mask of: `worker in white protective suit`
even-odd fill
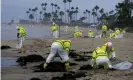
[[[54,22],[53,25],[51,27],[52,32],[52,36],[55,38],[58,38],[59,36],[58,27]]]
[[[20,49],[21,49],[22,46],[26,37],[26,31],[23,27],[23,26],[20,25],[16,27],[17,31],[18,31],[17,34],[17,39],[19,43],[18,42],[17,48]]]
[[[107,42],[107,43],[100,47],[99,47],[94,51],[93,51],[92,55],[92,59],[91,64],[93,68],[98,68],[99,65],[103,65],[105,69],[112,68],[112,66],[110,60],[111,59],[116,60],[115,51],[113,47],[112,46],[112,42]]]
[[[70,68],[69,61],[69,53],[71,45],[71,41],[69,40],[57,40],[53,42],[51,46],[51,50],[49,56],[47,58],[45,63],[43,67],[45,68],[43,69],[46,69],[48,65],[54,58],[56,54],[60,54],[59,55],[65,64],[67,70],[68,69]]]

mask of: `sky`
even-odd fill
[[[40,5],[43,1],[44,3],[46,2],[48,3],[47,10],[50,11],[51,11],[51,5],[50,5],[52,2],[58,4],[60,7],[62,11],[64,8],[63,0],[2,0],[1,3],[1,14],[2,22],[10,22],[13,18],[16,22],[19,19],[27,19],[26,11],[30,8],[34,8],[36,5],[39,9],[40,11],[41,9],[41,5]],[[119,3],[118,2],[124,1],[122,0],[72,0],[71,6],[72,5],[74,7],[79,7],[79,15],[78,15],[79,17],[83,15],[83,11],[87,9],[91,11],[94,6],[97,5],[101,8],[104,8],[105,12],[108,12],[115,9],[115,5]],[[67,6],[68,8],[68,3]]]

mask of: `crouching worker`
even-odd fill
[[[113,69],[112,68],[112,64],[111,66],[110,58],[112,58],[114,61],[116,59],[115,54],[114,48],[112,46],[112,42],[107,42],[107,43],[102,46],[103,47],[98,47],[92,54],[92,59],[91,64],[93,68],[97,68],[101,65],[105,67],[103,68],[107,70],[109,68]]]
[[[56,41],[52,43],[51,48],[50,54],[49,55],[46,60],[46,62],[43,66],[45,70],[46,69],[48,65],[54,58],[56,54],[60,54],[59,55],[65,64],[66,69],[69,69],[70,68],[69,61],[69,53],[71,45],[71,41],[69,40],[56,40]]]
[[[90,30],[89,29],[88,36],[90,38],[94,38],[94,33]]]

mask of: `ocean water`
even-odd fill
[[[42,25],[44,26],[37,26],[33,25],[35,26],[31,25],[33,26],[29,25],[24,25],[25,30],[26,28],[27,34],[27,39],[38,38],[47,38],[51,37],[51,34],[50,27],[46,26]],[[5,24],[1,24],[1,40],[16,40],[17,38],[17,33],[16,26],[18,25],[14,24],[10,25]]]
[[[4,68],[12,66],[16,66],[18,64],[16,62],[17,58],[15,57],[1,57],[1,68]]]

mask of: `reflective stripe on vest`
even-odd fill
[[[70,41],[65,41],[58,40],[54,41],[57,42],[61,44],[64,50],[65,49],[69,49],[70,52],[70,47],[69,47],[67,47],[63,44],[65,44],[65,42],[69,42],[70,43],[70,46],[72,46],[71,45]]]

